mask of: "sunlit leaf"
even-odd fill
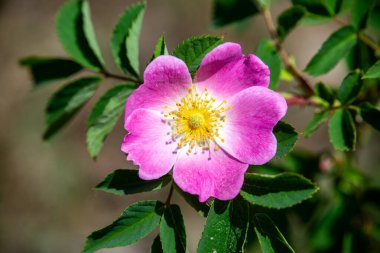
[[[120,217],[107,227],[94,232],[87,238],[83,253],[90,253],[100,249],[127,246],[136,242],[150,233],[159,225],[164,209],[164,204],[158,201],[141,201],[130,206],[124,211]]]
[[[161,219],[160,228],[160,238],[162,246],[163,252],[168,253],[185,253],[188,251],[186,239],[186,234],[185,227],[182,215],[180,209],[178,205],[171,205],[165,208],[163,219]]]
[[[276,175],[264,175],[253,173],[246,173],[243,187],[240,194],[253,205],[258,205],[270,208],[277,208],[275,209],[287,208],[300,203],[309,198],[318,191],[318,188],[309,180],[298,174],[287,172],[289,173],[283,173]]]
[[[343,27],[337,31],[332,34],[323,44],[317,53],[311,60],[306,67],[305,71],[314,76],[317,76],[329,72],[349,51],[356,43],[357,39],[355,30],[351,27]]]
[[[249,224],[249,217],[248,206],[236,199],[235,200],[226,202],[215,200],[213,205],[208,215],[202,236],[199,242],[197,251],[198,253],[209,252],[218,252],[222,253],[237,252],[243,252]]]
[[[104,141],[113,128],[117,122],[121,115],[124,110],[127,98],[134,89],[132,85],[124,84],[112,88],[105,93],[97,102],[93,108],[90,115],[88,120],[87,141],[87,148],[91,156],[91,157],[95,158],[100,151]]]
[[[77,62],[86,67],[93,70],[98,71],[102,70],[104,62],[99,49],[96,39],[90,16],[89,4],[87,0],[69,0],[61,8],[58,14],[56,24],[57,33],[60,40],[66,50]]]
[[[145,2],[140,2],[135,4],[128,7],[119,19],[114,29],[111,40],[111,47],[114,58],[116,63],[119,68],[125,72],[137,77],[139,76],[139,41],[141,28],[145,10]]]
[[[200,64],[204,56],[214,48],[219,45],[223,42],[223,38],[214,36],[205,35],[203,36],[196,36],[186,40],[177,46],[173,52],[173,55],[183,60],[186,64],[189,70],[192,75],[196,71]]]
[[[281,59],[275,47],[274,43],[270,40],[261,40],[256,50],[255,54],[269,67],[270,71],[270,83],[269,88],[275,90],[277,87],[279,82],[281,71],[283,64]]]

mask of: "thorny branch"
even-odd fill
[[[288,52],[284,49],[283,49],[282,45],[277,36],[276,28],[275,28],[271,14],[269,10],[269,9],[264,7],[262,10],[262,14],[264,18],[266,26],[271,38],[274,42],[277,50],[284,63],[285,67],[294,77],[298,82],[300,86],[304,92],[304,97],[306,98],[311,97],[314,93],[313,89],[311,85],[307,79],[303,76],[300,70],[299,70],[290,62]]]

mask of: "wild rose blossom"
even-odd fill
[[[174,56],[160,56],[150,63],[144,74],[144,83],[132,93],[126,104],[125,115],[125,128],[128,132],[124,139],[121,150],[128,154],[127,159],[139,166],[139,177],[144,180],[156,179],[168,173],[173,167],[173,178],[177,185],[186,192],[198,195],[202,203],[212,196],[221,200],[233,199],[239,192],[243,184],[244,176],[249,164],[261,165],[272,159],[276,152],[277,142],[272,130],[277,123],[286,113],[287,105],[283,97],[277,93],[267,88],[269,84],[269,68],[254,54],[243,55],[239,44],[231,43],[224,43],[213,50],[204,57],[193,81],[185,63]]]

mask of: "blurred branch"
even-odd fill
[[[313,101],[302,97],[294,96],[292,97],[286,98],[287,105],[290,106],[297,106],[295,105],[302,106],[317,106],[317,104]]]
[[[271,38],[274,42],[277,50],[284,63],[286,70],[291,73],[297,81],[299,85],[304,92],[304,97],[308,98],[314,94],[314,91],[311,85],[306,79],[303,75],[300,70],[299,70],[290,62],[289,58],[289,54],[283,48],[281,43],[277,37],[277,32],[273,22],[272,16],[268,8],[264,7],[262,9],[262,14],[264,18],[266,26]]]

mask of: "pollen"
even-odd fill
[[[211,143],[215,144],[215,151],[219,149],[215,142],[218,138],[222,143],[225,140],[219,136],[219,131],[223,126],[226,116],[226,112],[231,109],[231,106],[226,106],[227,101],[223,100],[219,102],[215,98],[210,96],[208,89],[204,88],[202,92],[199,91],[197,85],[193,84],[185,95],[176,102],[174,109],[167,105],[164,106],[165,112],[164,116],[172,128],[171,134],[173,139],[178,142],[177,145],[177,149],[186,148],[188,153],[192,153],[197,146],[203,149],[209,149]]]

